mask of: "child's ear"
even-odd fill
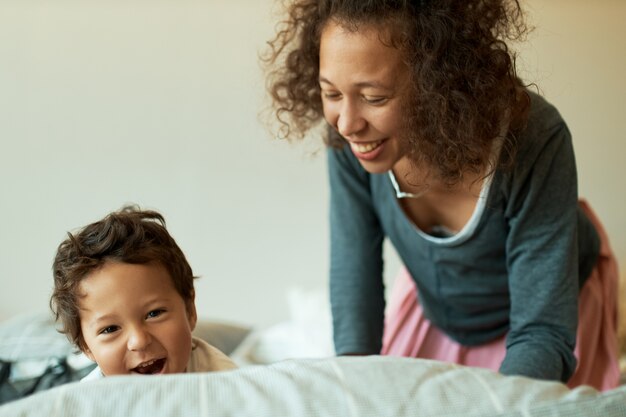
[[[91,361],[96,362],[95,358],[89,349],[84,349],[86,350],[82,350],[82,351]]]
[[[186,304],[188,320],[190,327],[190,328],[193,332],[197,323],[197,313],[195,303],[195,290],[191,295],[190,300],[187,301]]]
[[[81,341],[79,344],[79,348],[83,354],[84,354],[91,360],[95,362],[96,362],[94,355],[92,353],[84,341]]]

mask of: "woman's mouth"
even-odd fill
[[[130,370],[133,372],[144,375],[151,375],[160,373],[163,371],[166,360],[165,357],[161,359],[156,359],[145,362],[140,364],[136,367]]]
[[[359,143],[355,142],[349,142],[352,150],[356,157],[360,159],[367,160],[372,160],[378,157],[378,156],[382,151],[384,147],[383,145],[386,139],[381,140],[368,142],[363,142]]]

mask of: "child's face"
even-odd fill
[[[86,347],[84,353],[98,364],[104,375],[137,374],[157,374],[180,373],[185,371],[191,352],[191,333],[196,323],[195,306],[191,300],[189,308],[174,286],[168,271],[158,263],[144,264],[132,264],[108,262],[102,268],[91,273],[79,285],[79,300],[81,329]]]

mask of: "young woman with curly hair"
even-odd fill
[[[557,110],[543,98],[527,89],[515,72],[515,55],[505,42],[524,39],[527,29],[518,0],[292,0],[287,6],[288,12],[268,50],[268,86],[283,137],[301,137],[325,120],[330,190],[331,261],[330,284],[336,354],[385,354],[429,358],[491,368],[504,373],[568,382],[572,386],[588,383],[602,390],[617,385],[616,303],[617,267],[601,225],[586,203],[578,199],[575,160],[570,132]],[[396,280],[385,316],[382,251],[384,238],[390,239],[405,266]]]

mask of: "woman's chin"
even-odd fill
[[[387,172],[392,169],[393,165],[385,161],[369,161],[359,160],[361,165],[368,173],[373,174],[382,174]]]

